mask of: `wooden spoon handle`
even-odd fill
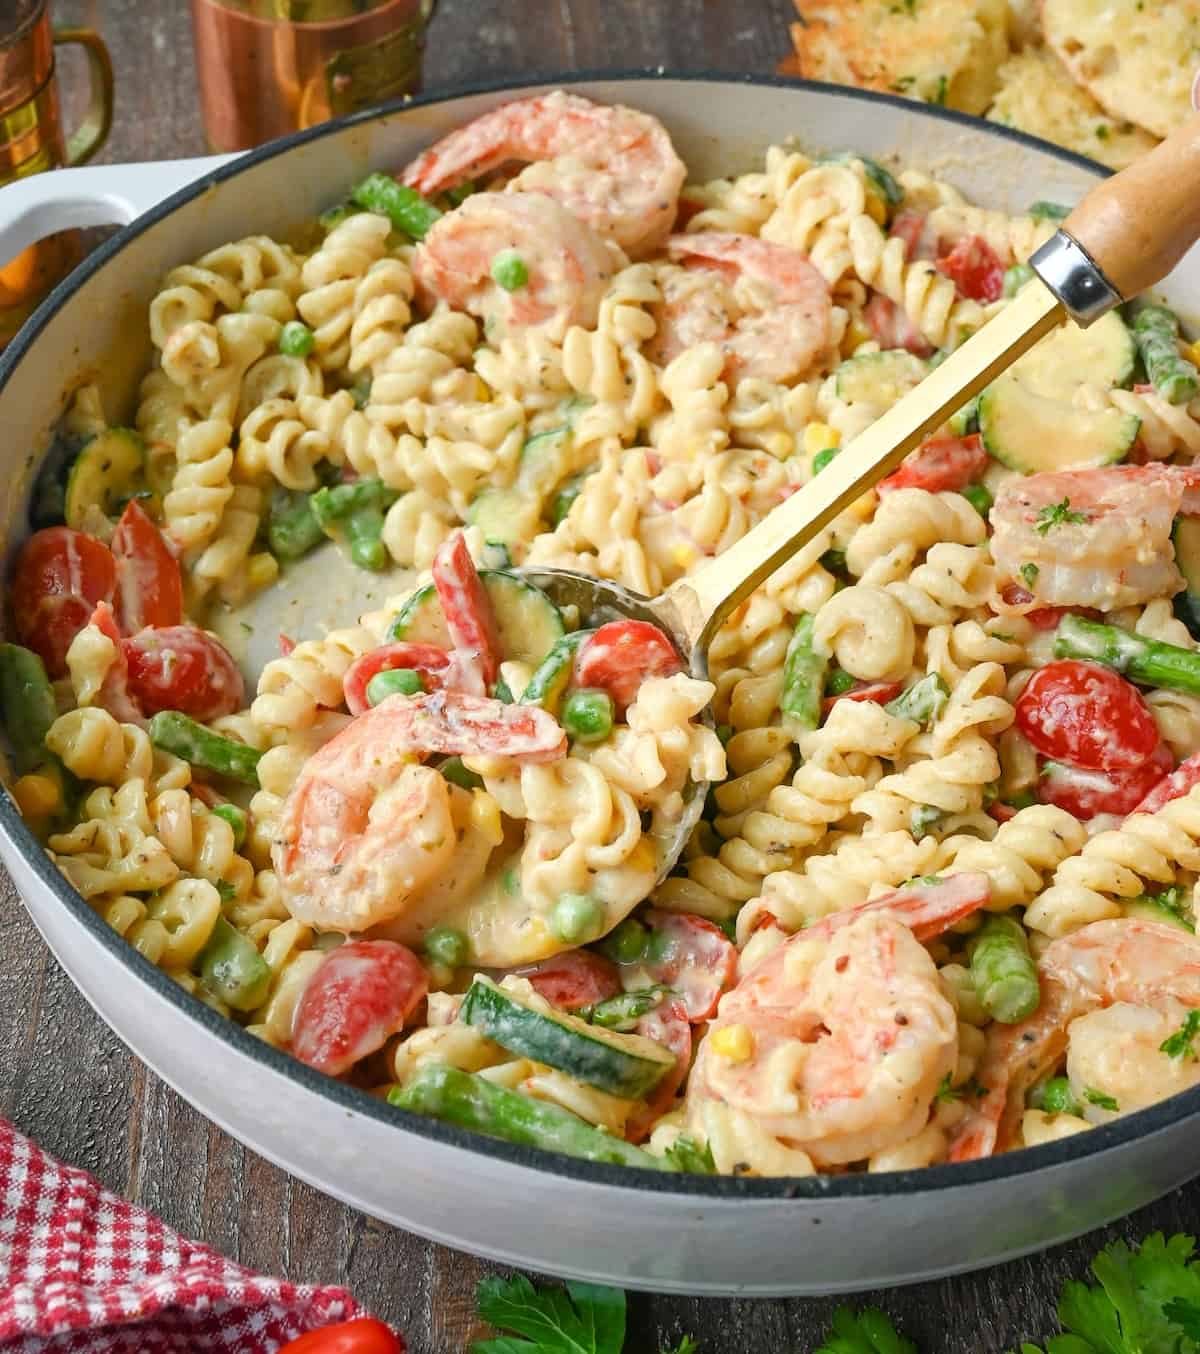
[[[1120,295],[1127,300],[1165,278],[1200,235],[1200,112],[1188,120],[1155,149],[1092,190],[1063,223],[1063,229],[1085,249]]]

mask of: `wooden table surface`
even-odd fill
[[[405,1330],[412,1354],[459,1354],[472,1338],[474,1284],[495,1267],[407,1235],[333,1201],[268,1164],[203,1119],[130,1055],[83,1001],[43,945],[6,878],[0,891],[0,1111],[54,1154],[96,1173],[106,1185],[157,1212],[171,1225],[247,1265],[299,1281],[346,1283],[364,1303]],[[785,50],[790,0],[441,0],[427,52],[427,86],[558,70],[647,65],[769,73]],[[1178,1192],[1102,1234],[981,1274],[863,1296],[887,1311],[926,1354],[997,1353],[1054,1331],[1053,1307],[1064,1278],[1083,1275],[1093,1252],[1113,1237],[1195,1228],[1199,1185]],[[103,161],[145,160],[203,153],[186,0],[54,0],[59,22],[89,22],[103,30],[115,58],[118,87],[117,119]],[[837,1303],[831,1300],[722,1301],[633,1295],[630,1354],[653,1354],[691,1332],[707,1354],[801,1354],[817,1346]]]

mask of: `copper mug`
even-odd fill
[[[98,34],[87,28],[52,28],[45,0],[0,0],[0,186],[45,170],[83,164],[103,146],[111,126],[113,107],[113,72],[108,50]],[[0,268],[0,347],[7,343],[44,296],[81,259],[83,251],[78,230],[61,231],[31,246]],[[81,46],[88,60],[90,89],[89,107],[79,127],[67,136],[62,126],[55,69],[55,48],[71,44]]]
[[[192,0],[192,14],[204,121],[209,148],[220,153],[241,150],[337,116],[414,92],[419,88],[424,34],[436,0]]]

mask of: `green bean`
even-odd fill
[[[388,217],[395,228],[415,240],[421,240],[442,214],[439,210],[413,189],[380,172],[369,175],[351,190],[351,200],[365,209]]]
[[[44,746],[45,737],[58,713],[54,694],[41,659],[30,650],[11,643],[0,644],[0,709],[13,751],[15,767],[22,775],[52,759]]]
[[[1040,999],[1037,966],[1031,954],[1024,928],[1012,917],[995,914],[988,916],[968,944],[972,980],[982,1005],[993,1018],[1002,1023],[1013,1024],[1025,1019],[1037,1009]]]
[[[812,471],[814,475],[818,474],[836,458],[840,452],[840,447],[833,446],[820,449],[812,458]]]
[[[1182,357],[1178,351],[1179,321],[1170,309],[1161,305],[1144,305],[1133,320],[1133,334],[1149,380],[1164,399],[1172,405],[1185,404],[1194,397],[1200,385],[1197,367]]]
[[[1048,201],[1040,200],[1035,202],[1030,206],[1028,214],[1035,219],[1058,221],[1064,220],[1070,213],[1072,208]]]
[[[814,729],[819,726],[828,660],[814,651],[812,644],[814,617],[806,613],[798,619],[785,656],[783,686],[780,701],[781,712],[794,726],[803,729]]]
[[[833,666],[828,673],[825,685],[825,695],[830,696],[836,696],[844,694],[856,687],[856,679],[848,672],[838,666]]]
[[[365,508],[345,518],[344,529],[350,548],[351,559],[361,569],[379,573],[387,566],[389,557],[382,536],[385,520],[383,512],[377,508]]]
[[[218,919],[211,936],[196,960],[196,969],[208,989],[233,1009],[244,1012],[254,1010],[265,1001],[272,977],[272,971],[253,943],[222,917]]]
[[[1059,622],[1054,645],[1055,656],[1101,663],[1128,677],[1133,682],[1200,695],[1200,653],[1159,641],[1149,640],[1119,627],[1089,620],[1074,614],[1068,614]]]
[[[191,764],[252,785],[258,786],[257,764],[262,754],[255,749],[217,733],[178,711],[162,711],[152,717],[148,725],[148,733],[154,745],[183,759]]]
[[[629,992],[624,992],[583,1009],[578,1013],[580,1017],[600,1026],[621,1031],[631,1031],[641,1017],[659,1006],[671,990],[663,985],[655,985]]]
[[[223,803],[213,807],[212,813],[227,822],[233,830],[235,850],[239,850],[244,843],[247,831],[247,819],[245,811],[235,804],[229,803]]]
[[[893,715],[926,726],[931,725],[939,715],[950,695],[948,686],[938,674],[932,673],[921,679],[885,705],[886,710]]]
[[[310,496],[309,501],[314,516],[323,529],[328,529],[368,509],[384,510],[392,505],[399,496],[398,492],[387,488],[380,479],[360,479],[353,482],[328,486],[318,490]]]
[[[394,1087],[388,1094],[389,1104],[522,1145],[562,1152],[583,1159],[658,1170],[666,1169],[662,1161],[632,1144],[598,1129],[568,1111],[547,1102],[535,1100],[478,1076],[443,1064],[431,1064],[419,1069],[403,1087]]]
[[[461,757],[456,756],[445,759],[437,768],[446,780],[465,789],[483,788],[484,784],[483,778],[464,766]]]
[[[968,485],[960,491],[962,495],[986,521],[994,500],[993,496],[986,486],[980,483]]]

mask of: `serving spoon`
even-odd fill
[[[517,571],[562,606],[573,605],[589,625],[624,616],[651,622],[668,633],[694,677],[708,677],[708,651],[714,635],[733,610],[780,566],[858,498],[893,470],[925,437],[1066,318],[1083,328],[1164,278],[1200,236],[1200,117],[1198,113],[1146,156],[1092,190],[1029,261],[1037,279],[864,432],[849,442],[821,473],[777,507],[743,537],[695,573],[680,579],[658,596],[649,599],[612,582],[561,569],[528,567]],[[708,783],[698,783],[672,838],[661,845],[660,881],[674,867],[703,810]]]

